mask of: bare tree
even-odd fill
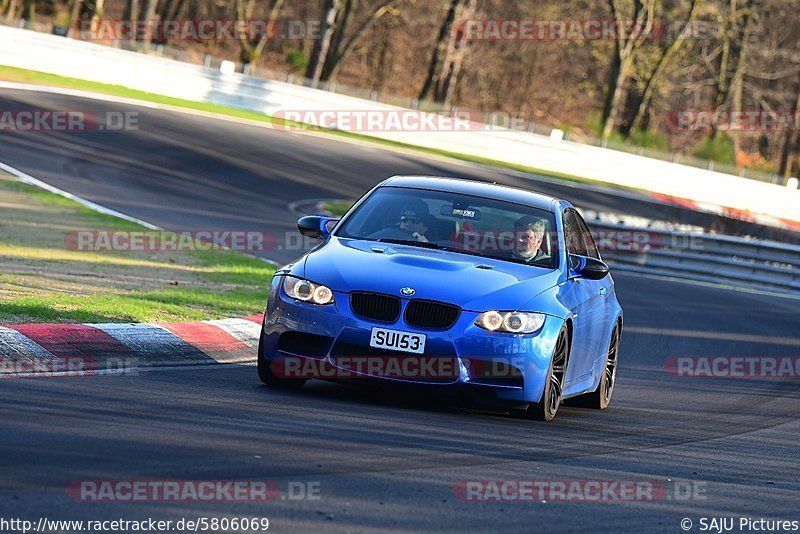
[[[728,13],[722,16],[722,26],[723,30],[720,59],[714,101],[714,108],[718,109],[726,105],[729,101],[732,112],[742,111],[744,84],[744,78],[747,68],[747,61],[755,15],[760,6],[761,0],[729,0]],[[735,155],[740,151],[740,135],[731,135]]]
[[[679,35],[659,54],[654,67],[645,81],[644,90],[635,116],[631,124],[629,135],[641,128],[652,103],[656,87],[672,61],[678,53],[686,44],[688,35],[697,19],[697,15],[703,0],[692,0],[688,18]]]
[[[780,156],[778,170],[778,175],[787,179],[791,176],[793,168],[792,161],[792,155],[798,151],[798,130],[794,128],[789,128],[784,135],[784,140]],[[796,94],[792,111],[792,117],[796,117],[800,111],[800,76],[798,76],[795,92]]]
[[[105,0],[84,0],[84,8],[88,8],[91,12],[91,23],[93,32],[97,30],[97,25],[104,14],[105,6]]]
[[[77,24],[79,19],[82,6],[83,0],[72,0],[70,10],[69,20],[67,24],[69,35],[73,35],[73,30],[79,29]]]
[[[10,0],[6,7],[6,12],[5,10],[6,16],[10,19],[15,19],[19,18],[18,12],[21,5],[21,0]]]
[[[161,20],[173,20],[177,19],[179,15],[185,8],[187,0],[166,0],[160,3],[159,15]]]
[[[127,5],[126,16],[127,20],[130,21],[132,29],[132,40],[136,40],[137,24],[138,24],[140,8],[139,0],[129,0]]]
[[[364,18],[354,31],[349,31],[354,16],[356,0],[347,0],[346,9],[340,12],[340,22],[335,30],[331,48],[325,60],[321,76],[322,81],[335,80],[344,60],[353,50],[355,45],[370,28],[383,16],[393,12],[395,7],[402,0],[382,0],[373,5]]]
[[[11,19],[25,18],[30,21],[35,21],[36,14],[35,7],[36,9],[36,4],[35,0],[10,0],[7,7],[6,16]]]
[[[617,126],[620,110],[627,96],[627,82],[633,70],[634,60],[634,54],[650,36],[653,25],[656,0],[633,0],[632,11],[633,17],[626,17],[627,11],[621,0],[608,0],[613,19],[617,24],[617,34],[614,43],[614,52],[608,80],[608,86],[601,119],[602,137],[607,139]],[[632,20],[632,26],[630,32],[623,30],[627,22]]]
[[[151,44],[153,36],[152,33],[152,25],[155,21],[157,4],[157,0],[145,0],[143,21],[144,20],[147,24],[143,42],[146,48]]]
[[[343,0],[324,0],[323,14],[321,21],[319,35],[315,43],[311,58],[306,73],[306,77],[311,79],[312,86],[317,86],[321,78],[324,64],[330,49],[332,39],[334,34],[336,21],[343,4]]]
[[[457,80],[461,70],[468,43],[468,37],[463,23],[473,17],[476,7],[476,0],[450,0],[446,15],[440,27],[432,59],[429,65],[428,74],[419,95],[421,101],[432,96],[434,100],[443,102],[446,107],[450,105]]]
[[[251,64],[257,64],[260,59],[267,44],[273,33],[277,20],[279,14],[285,0],[274,0],[267,19],[264,34],[255,39],[248,39],[248,35],[240,35],[241,54],[241,58],[244,63]],[[254,8],[255,0],[251,0],[245,5],[243,0],[236,0],[236,5],[237,15],[240,20],[252,20]]]
[[[402,0],[381,0],[371,5],[361,22],[353,31],[349,30],[356,16],[356,8],[357,0],[325,0],[319,38],[316,43],[305,75],[312,80],[312,85],[316,86],[322,81],[327,81],[336,78],[343,61],[352,51],[355,45],[367,31],[373,26],[375,22],[388,13],[392,12],[394,6]]]

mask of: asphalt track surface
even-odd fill
[[[405,390],[357,388],[315,381],[296,393],[261,387],[252,365],[152,371],[129,375],[3,380],[0,384],[0,518],[48,519],[165,519],[232,516],[269,517],[272,531],[446,530],[655,531],[682,532],[680,521],[716,516],[799,520],[798,441],[800,437],[800,382],[796,379],[687,378],[672,375],[664,367],[675,356],[800,356],[799,300],[621,273],[614,276],[626,317],[618,382],[611,408],[603,413],[565,406],[551,425],[526,421],[460,404],[442,396],[420,397]],[[308,198],[351,197],[390,174],[411,173],[475,176],[562,194],[584,207],[645,215],[659,208],[601,193],[522,180],[500,171],[494,173],[337,141],[150,109],[142,111],[140,131],[123,133],[5,134],[0,139],[0,160],[80,196],[165,227],[290,230],[295,221],[286,204]],[[224,503],[74,502],[65,489],[74,480],[274,480],[283,488],[291,482],[319,483],[320,500]],[[473,502],[460,499],[454,489],[462,480],[657,481],[667,492],[652,500],[619,502]],[[0,108],[107,109],[112,105],[56,96],[3,91]],[[285,262],[289,250],[266,255]],[[680,490],[691,485],[697,490],[689,500]]]

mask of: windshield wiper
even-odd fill
[[[436,243],[430,242],[425,242],[408,240],[389,238],[379,238],[375,240],[383,243],[408,245],[440,250],[446,250],[446,248]]]

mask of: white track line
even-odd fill
[[[79,203],[91,209],[100,213],[112,216],[136,223],[153,230],[161,230],[161,228],[145,221],[120,212],[95,203],[53,186],[0,161],[0,169],[1,169],[17,177],[20,181],[29,185],[35,186]]]

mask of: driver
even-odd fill
[[[523,260],[530,263],[549,257],[541,248],[545,235],[547,224],[545,220],[534,216],[526,216],[517,220],[514,224],[514,245],[512,255],[514,258]]]
[[[375,233],[370,236],[375,239],[379,239],[383,238],[422,242],[429,242],[425,234],[429,229],[429,222],[431,217],[426,203],[420,200],[407,203],[402,208],[398,225],[388,227]]]

